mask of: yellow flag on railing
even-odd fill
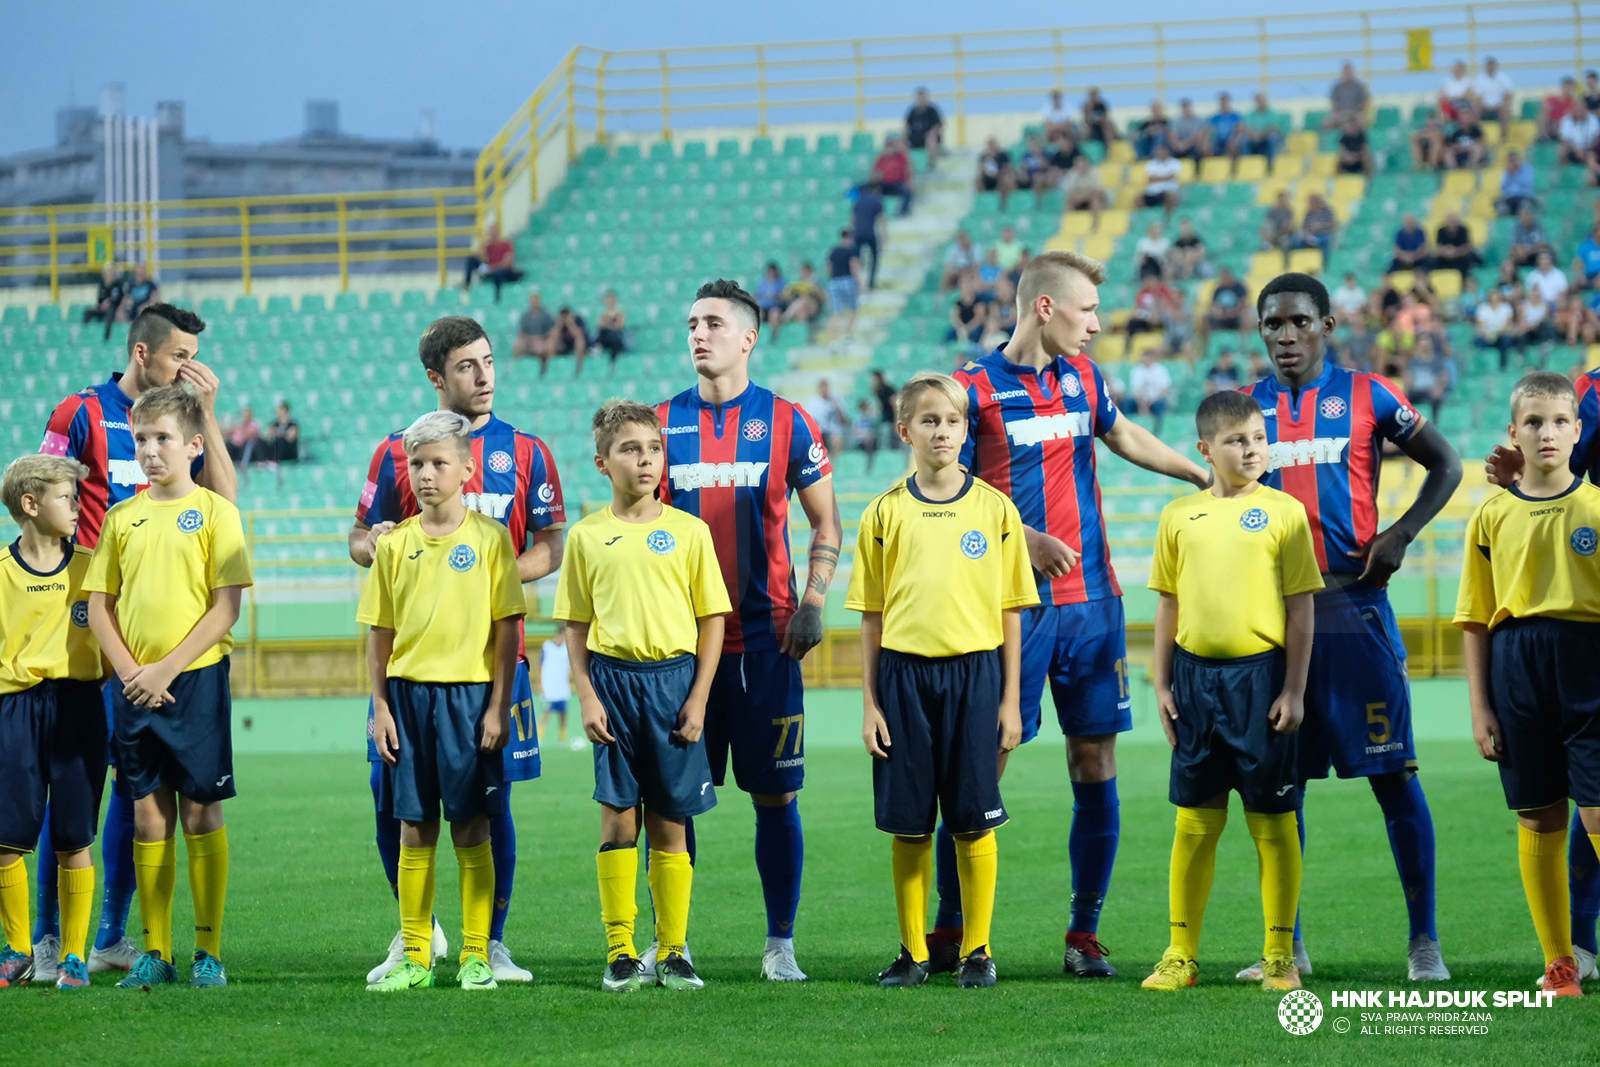
[[[111,226],[100,225],[92,225],[87,228],[88,261],[91,266],[100,267],[115,259],[113,230]]]
[[[1415,72],[1433,70],[1433,51],[1432,30],[1426,29],[1406,30],[1406,44],[1407,70]]]

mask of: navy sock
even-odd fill
[[[763,889],[768,923],[768,937],[791,938],[800,897],[804,852],[803,832],[796,798],[780,808],[756,804],[755,858]]]
[[[58,861],[50,838],[50,807],[48,803],[45,810],[44,825],[39,838],[36,856],[38,893],[37,916],[32,939],[36,943],[47,936],[59,937],[58,882]]]
[[[1296,820],[1300,849],[1303,858],[1305,850],[1305,837],[1306,839],[1303,794],[1301,806],[1296,809]],[[1302,941],[1300,908],[1297,901],[1297,908],[1293,938],[1297,942]]]
[[[1413,775],[1399,788],[1374,789],[1374,794],[1383,810],[1394,857],[1404,891],[1409,920],[1409,938],[1424,936],[1436,940],[1435,912],[1435,838],[1431,815],[1420,781]]]
[[[494,900],[489,937],[490,941],[503,941],[504,928],[514,887],[517,841],[510,805],[511,782],[503,784],[503,812],[490,820],[491,848],[495,880]]]
[[[939,898],[934,926],[938,928],[958,928],[964,925],[960,885],[958,874],[954,836],[941,821],[937,831],[935,848],[936,882]]]
[[[400,821],[394,817],[389,809],[379,806],[381,794],[380,787],[383,764],[374,760],[371,764],[371,775],[370,782],[375,804],[376,843],[382,865],[393,894],[398,900],[398,867],[400,855]]]
[[[692,867],[696,860],[696,837],[693,817],[685,817],[686,850]]]
[[[1072,892],[1069,931],[1092,934],[1096,932],[1101,911],[1111,878],[1120,834],[1120,812],[1116,781],[1115,777],[1103,782],[1073,782],[1074,815],[1069,837],[1069,855],[1071,863]]]
[[[137,887],[133,855],[134,827],[134,802],[113,787],[109,800],[101,840],[105,884],[100,921],[95,940],[95,949],[108,949],[126,937],[126,927]]]
[[[1600,952],[1596,930],[1597,920],[1600,916],[1600,861],[1597,857],[1591,840],[1580,818],[1579,810],[1575,807],[1571,816],[1569,844],[1569,884],[1573,944],[1592,953]]]

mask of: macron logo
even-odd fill
[[[1069,412],[1043,416],[1036,416],[1005,423],[1013,444],[1022,447],[1034,445],[1053,440],[1090,436],[1091,422],[1089,412]]]
[[[513,500],[513,494],[473,493],[465,493],[462,498],[467,508],[498,520],[504,519],[507,510]]]
[[[1269,447],[1268,469],[1274,471],[1281,468],[1317,464],[1329,464],[1341,462],[1345,448],[1349,441],[1349,437],[1338,437],[1274,443]]]
[[[1002,401],[1007,399],[1027,397],[1027,391],[1022,389],[1013,390],[997,392],[993,392],[990,397],[991,401]]]
[[[769,466],[767,462],[740,462],[677,464],[668,469],[674,491],[684,492],[714,487],[759,487]]]

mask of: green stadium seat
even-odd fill
[[[276,295],[269,298],[266,305],[266,314],[271,315],[284,315],[292,313],[294,309],[293,298],[287,295]]]
[[[334,312],[348,312],[359,311],[361,306],[358,294],[346,291],[336,295],[333,306]]]
[[[1401,119],[1399,107],[1384,106],[1376,109],[1374,113],[1373,126],[1374,130],[1386,130],[1399,126]]]
[[[817,154],[831,155],[840,152],[840,138],[836,135],[826,134],[818,137],[815,150]]]
[[[723,139],[718,142],[716,148],[716,159],[738,159],[741,155],[740,142],[734,139]]]
[[[682,158],[686,160],[704,160],[707,156],[705,143],[701,141],[690,141],[683,144]]]
[[[638,162],[641,158],[639,146],[635,144],[626,144],[616,147],[614,159],[620,163],[631,163]]]
[[[36,309],[34,320],[35,324],[53,324],[62,322],[61,308],[55,304],[43,304]]]
[[[210,297],[202,300],[199,307],[198,312],[204,320],[211,321],[223,318],[228,313],[226,301],[217,297]]]
[[[319,315],[325,313],[328,309],[324,295],[319,293],[310,293],[302,296],[300,304],[300,311],[302,315]]]
[[[774,148],[772,140],[767,137],[757,137],[751,141],[749,155],[753,158],[765,158],[773,156]]]
[[[1307,111],[1304,118],[1303,129],[1310,131],[1319,131],[1329,112],[1325,109]]]
[[[1520,110],[1520,119],[1526,121],[1532,121],[1538,119],[1541,107],[1540,101],[1536,99],[1527,99],[1522,102]]]
[[[1425,125],[1428,118],[1433,115],[1436,109],[1433,105],[1425,104],[1419,104],[1412,109],[1410,125],[1414,129],[1419,129]]]
[[[660,141],[652,144],[648,159],[665,161],[675,159],[675,154],[670,141]]]
[[[875,150],[876,146],[873,136],[865,131],[858,131],[852,136],[849,147],[851,152],[871,153]]]
[[[784,140],[783,154],[787,156],[799,156],[807,154],[808,149],[806,138],[798,136],[790,136]]]
[[[375,291],[368,294],[367,308],[371,311],[386,311],[394,308],[393,292],[387,291]]]
[[[5,308],[3,316],[0,316],[0,324],[25,324],[29,322],[29,313],[26,307],[19,305],[10,305]]]
[[[250,296],[236,298],[232,310],[232,316],[239,317],[258,316],[261,312],[260,305],[255,297]]]
[[[581,162],[587,165],[593,166],[605,163],[607,159],[607,154],[604,144],[593,144],[585,148],[581,157]]]

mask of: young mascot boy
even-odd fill
[[[83,588],[90,592],[87,621],[115,671],[113,686],[113,729],[118,771],[135,803],[134,863],[145,951],[117,987],[131,989],[175,982],[171,925],[176,862],[175,831],[181,822],[185,836],[196,928],[190,983],[197,988],[227,984],[219,955],[230,858],[221,802],[236,795],[232,761],[229,657],[243,589],[254,582],[238,509],[221,496],[194,483],[190,465],[203,448],[204,412],[199,398],[175,384],[143,392],[129,412],[137,459],[151,487],[108,510]]]
[[[510,707],[518,647],[518,623],[527,610],[509,532],[498,521],[466,508],[461,489],[473,474],[470,421],[456,412],[440,410],[419,417],[402,436],[411,483],[422,511],[378,539],[371,574],[363,590],[357,618],[370,626],[369,649],[378,751],[387,767],[395,817],[402,821],[398,887],[406,961],[367,986],[370,991],[385,992],[431,987],[435,855],[442,807],[459,863],[463,919],[459,982],[465,990],[496,988],[488,947],[494,887],[489,824],[505,803],[503,750],[510,736]]]
[[[25,983],[33,976],[34,952],[29,942],[28,885],[22,857],[40,836],[48,799],[52,841],[59,860],[58,882],[62,926],[56,988],[77,990],[90,984],[84,956],[96,879],[90,851],[106,775],[107,730],[100,684],[106,673],[101,653],[87,626],[87,595],[82,589],[91,551],[71,543],[79,515],[78,484],[89,468],[69,457],[32,455],[11,462],[0,481],[0,497],[22,533],[0,556],[0,926],[5,936],[0,949],[0,987]]]
[[[656,499],[665,464],[660,422],[653,408],[614,398],[593,419],[597,469],[612,482],[614,503],[570,527],[553,615],[567,623],[567,642],[586,735],[594,743],[595,799],[601,805],[602,831],[597,861],[602,919],[607,938],[607,964],[601,987],[610,993],[639,990],[641,965],[633,942],[641,807],[649,848],[648,879],[656,912],[657,982],[677,991],[704,987],[684,952],[693,875],[684,820],[711,810],[716,801],[709,762],[702,739],[707,699],[723,646],[724,618],[731,607],[707,523]]]
[[[1196,417],[1200,451],[1215,473],[1212,488],[1176,499],[1162,509],[1149,587],[1161,594],[1155,625],[1154,677],[1161,722],[1173,750],[1168,797],[1178,808],[1170,878],[1171,944],[1143,986],[1171,992],[1196,984],[1201,926],[1214,875],[1216,848],[1226,823],[1229,790],[1238,790],[1258,853],[1266,932],[1262,987],[1273,991],[1300,988],[1291,942],[1302,874],[1295,813],[1299,800],[1295,731],[1301,723],[1313,628],[1313,593],[1323,587],[1305,509],[1294,497],[1259,484],[1268,462],[1268,438],[1260,405],[1244,393],[1223,392],[1203,400]]]
[[[1595,674],[1600,657],[1600,491],[1568,467],[1580,433],[1577,393],[1564,375],[1540,371],[1525,376],[1512,391],[1510,438],[1525,460],[1521,481],[1487,500],[1474,513],[1467,534],[1462,576],[1454,622],[1462,628],[1474,736],[1482,757],[1497,762],[1508,807],[1517,812],[1520,872],[1546,967],[1541,989],[1558,995],[1581,996],[1572,940],[1568,886],[1564,877],[1569,798],[1577,803],[1585,831],[1600,846],[1600,683]]]
[[[1039,603],[1017,509],[1003,494],[958,465],[967,432],[968,393],[950,376],[921,371],[899,392],[896,431],[912,447],[917,471],[869,505],[862,519],[846,607],[862,612],[864,739],[873,763],[876,826],[893,837],[892,860],[902,946],[899,956],[878,978],[884,987],[912,987],[926,982],[930,967],[925,925],[933,874],[933,837],[940,815],[954,835],[965,922],[956,984],[967,989],[992,986],[997,976],[989,943],[997,874],[997,845],[993,830],[1008,821],[999,792],[1000,761],[1020,742],[1020,609]]]

